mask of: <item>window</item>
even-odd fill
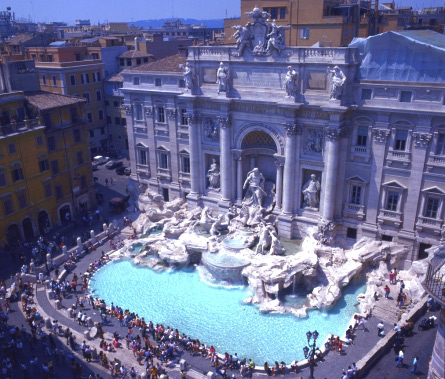
[[[182,172],[186,173],[190,173],[190,160],[189,156],[184,156],[186,155],[182,156]]]
[[[90,104],[90,94],[89,92],[85,92],[83,95],[83,96],[86,100],[86,103],[89,104]]]
[[[75,75],[70,75],[70,84],[72,85],[76,85],[76,79]]]
[[[90,82],[89,78],[89,74],[87,73],[83,73],[82,75],[81,73],[82,84],[88,84]]]
[[[361,99],[364,100],[370,100],[372,95],[372,90],[370,89],[362,89],[361,95]]]
[[[16,117],[18,122],[22,122],[24,119],[26,114],[25,111],[24,107],[20,107],[16,109]]]
[[[352,239],[356,240],[357,238],[357,230],[356,228],[352,228],[348,227],[347,229],[347,233],[346,237]]]
[[[43,144],[43,136],[36,136],[36,145],[38,146],[42,146]]]
[[[92,123],[93,121],[93,117],[91,112],[87,112],[87,119],[89,123]]]
[[[98,116],[99,120],[103,120],[104,118],[103,110],[99,110],[98,112]]]
[[[46,75],[43,74],[42,77],[42,81],[43,85],[46,85]]]
[[[60,184],[55,186],[55,190],[56,200],[59,200],[63,198],[63,193],[62,186]]]
[[[127,66],[131,66],[132,64],[131,59],[126,59],[126,64]]]
[[[112,120],[111,121],[111,116],[106,116],[106,120],[107,124],[111,124]]]
[[[388,191],[387,196],[385,207],[386,210],[393,211],[397,211],[397,207],[399,199],[399,192],[392,191]]]
[[[412,91],[401,91],[400,100],[400,102],[407,102],[407,103],[411,102],[412,95]]]
[[[79,129],[75,129],[74,131],[73,129],[73,137],[75,142],[80,142],[82,140],[81,135],[81,131]]]
[[[115,117],[115,123],[116,125],[120,125],[120,117]]]
[[[90,138],[94,138],[94,131],[95,130],[91,129],[90,128],[89,133]]]
[[[40,172],[48,171],[49,169],[49,164],[47,159],[45,158],[40,160],[39,161],[39,166]]]
[[[59,169],[58,160],[56,159],[57,160],[52,160],[51,163],[51,170],[53,175],[55,175],[59,173]]]
[[[108,107],[110,104],[108,100],[104,100],[106,101],[104,102],[106,107]]]
[[[392,242],[393,238],[392,236],[386,235],[381,235],[381,240],[383,241]]]
[[[51,115],[50,113],[47,113],[43,114],[43,121],[44,125],[50,128],[52,125]]]
[[[279,8],[280,10],[280,19],[285,19],[286,15],[286,8],[284,7]]]
[[[396,150],[405,151],[406,147],[406,143],[408,135],[408,131],[406,130],[398,129],[396,132],[395,139],[394,150]]]
[[[188,125],[188,123],[187,110],[185,109],[181,109],[180,114],[180,124],[183,125]]]
[[[12,214],[13,212],[13,206],[12,202],[10,198],[6,199],[3,202],[4,213],[6,216]]]
[[[13,182],[16,182],[24,179],[23,172],[21,166],[16,166],[14,167],[13,168],[11,173],[12,175]]]
[[[361,203],[361,199],[362,187],[358,185],[352,185],[351,190],[351,196],[350,203],[353,204],[360,205]]]
[[[140,65],[141,64],[141,60],[142,59],[138,58],[136,60],[136,65]]]
[[[48,151],[52,151],[56,149],[55,137],[53,136],[49,136],[48,138],[47,136],[47,141]]]
[[[119,107],[119,101],[113,101],[113,106],[117,108]]]
[[[368,130],[368,126],[363,125],[359,125],[357,129],[357,146],[361,146],[365,147],[367,146]]]
[[[96,101],[100,102],[102,99],[102,95],[100,90],[99,90],[97,91],[96,92]]]
[[[56,86],[57,84],[57,80],[55,75],[53,75],[52,78],[53,85]]]
[[[138,120],[143,120],[143,114],[142,105],[140,104],[136,104],[135,107],[135,119]]]
[[[143,165],[147,165],[147,151],[145,150],[139,150],[139,164]]]
[[[103,127],[100,128],[101,134],[102,135],[106,134],[105,133],[105,128]]]
[[[155,81],[155,86],[162,86],[162,82],[160,78],[156,78]]]
[[[85,175],[81,175],[80,178],[80,186],[82,189],[86,189],[87,185],[86,177]]]
[[[16,152],[16,148],[15,143],[9,143],[8,146],[8,151],[10,155],[15,154]]]
[[[133,80],[133,85],[138,85],[140,84],[140,80],[139,77],[134,77]]]
[[[159,167],[162,169],[168,169],[168,153],[164,152],[160,152],[159,155]]]
[[[25,193],[21,193],[17,195],[19,206],[20,209],[22,209],[26,207],[27,205],[26,195]]]
[[[300,31],[300,39],[309,39],[310,37],[310,29],[308,28],[301,28]]]
[[[438,137],[435,154],[438,155],[445,155],[445,134],[439,134]]]
[[[82,165],[84,162],[83,156],[83,152],[82,151],[78,151],[76,154],[77,160],[78,165]]]
[[[120,66],[124,66],[125,64],[125,60],[122,58],[119,59],[119,64]]]
[[[6,174],[5,169],[0,169],[0,187],[3,187],[7,185]]]
[[[157,109],[157,121],[161,123],[164,123],[165,121],[165,108],[162,106],[158,106]]]
[[[73,123],[77,123],[79,121],[78,118],[77,108],[73,107],[71,108],[70,109],[71,120]]]
[[[126,119],[125,118],[121,118],[121,124],[122,126],[126,126]]]
[[[93,75],[93,81],[96,82],[100,82],[101,80],[101,76],[100,72],[94,72]]]
[[[280,8],[274,7],[272,8],[270,8],[270,14],[272,19],[277,19],[278,17],[278,9]]]
[[[424,212],[424,216],[430,218],[437,219],[438,217],[438,212],[440,203],[440,199],[436,197],[427,197],[425,210]]]
[[[43,184],[44,188],[45,198],[51,197],[52,195],[52,188],[51,183],[48,182]]]

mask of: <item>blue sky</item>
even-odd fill
[[[36,21],[48,22],[55,21],[63,21],[72,23],[76,19],[90,19],[92,23],[108,21],[125,21],[162,18],[177,17],[205,19],[220,18],[239,16],[240,10],[240,0],[119,0],[12,0],[8,1],[1,1],[0,6],[4,9],[8,5],[12,6],[17,17],[30,18]],[[434,6],[445,6],[445,0],[397,0],[396,5],[410,5],[419,8]]]

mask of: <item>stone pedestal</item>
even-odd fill
[[[91,230],[90,233],[91,242],[94,244],[97,242],[94,230]]]

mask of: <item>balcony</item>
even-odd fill
[[[343,212],[345,217],[352,217],[357,218],[360,220],[364,220],[365,218],[365,206],[358,204],[347,203],[344,205]]]
[[[436,155],[434,154],[432,152],[428,158],[427,165],[428,172],[429,171],[434,167],[445,167],[445,156],[440,155]]]
[[[12,122],[8,124],[1,126],[0,127],[0,136],[5,136],[10,134],[23,133],[33,129],[33,128],[38,127],[43,127],[41,118],[34,118],[36,119],[31,119],[20,122]]]
[[[411,153],[406,151],[396,150],[389,150],[388,153],[387,159],[387,163],[390,167],[393,162],[401,162],[403,165],[408,166],[411,162]]]
[[[170,169],[163,169],[158,167],[157,170],[157,174],[159,179],[163,179],[169,181],[173,180],[172,179],[171,173]]]
[[[403,222],[402,213],[397,211],[392,211],[384,209],[380,209],[379,212],[378,218],[378,222],[381,224],[391,224],[395,226],[396,227],[401,227],[401,226]]]
[[[440,235],[443,220],[439,219],[435,219],[422,216],[418,216],[418,220],[416,224],[416,229],[420,231],[425,231],[423,230],[431,231],[435,234]]]

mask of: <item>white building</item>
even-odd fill
[[[185,197],[190,207],[206,205],[218,212],[225,212],[231,204],[240,204],[244,195],[243,184],[249,171],[257,166],[265,177],[266,205],[271,209],[273,190],[276,194],[273,212],[279,216],[278,230],[283,237],[302,238],[309,226],[322,225],[323,233],[340,244],[349,244],[363,235],[414,246],[412,260],[423,256],[424,249],[440,241],[444,224],[445,172],[445,36],[429,31],[391,32],[357,41],[347,48],[285,48],[269,46],[260,53],[240,40],[238,46],[191,47],[187,58],[174,56],[124,71],[124,107],[127,113],[128,135],[133,178],[168,198]],[[302,195],[312,174],[320,189],[312,203]],[[214,158],[220,171],[220,185],[210,185],[208,171]],[[227,91],[218,92],[217,73],[220,62],[227,75]],[[187,61],[191,68],[192,84],[179,66]],[[334,66],[338,66],[337,93],[333,88]],[[260,24],[256,18],[253,27],[274,28],[273,24]]]

